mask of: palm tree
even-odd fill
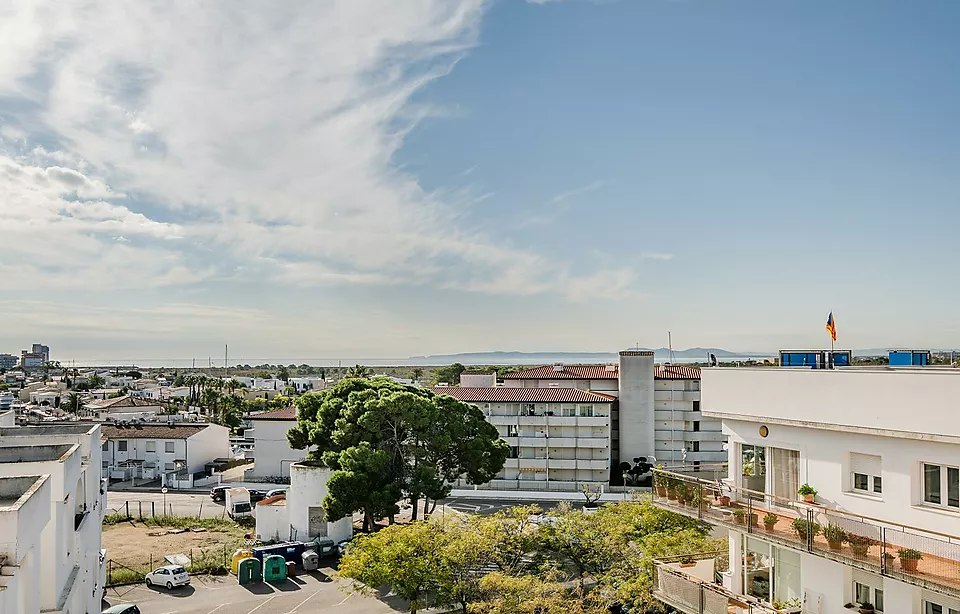
[[[412,372],[412,377],[414,381],[419,382],[423,375],[423,369],[421,368],[414,368]]]
[[[81,410],[83,404],[80,395],[74,392],[69,394],[66,398],[66,409],[70,412],[74,414],[79,414]]]
[[[370,378],[370,369],[364,366],[358,364],[353,367],[349,368],[345,376],[347,378]]]

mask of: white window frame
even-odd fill
[[[851,464],[850,471],[850,482],[849,487],[851,492],[879,498],[882,497],[882,458],[878,455],[855,452],[850,452],[850,459]],[[873,457],[880,458],[880,466],[876,472],[872,471],[868,472],[855,471],[853,459],[854,455],[865,457]],[[857,484],[858,475],[866,480],[866,488],[860,488]],[[876,488],[878,479],[880,482],[880,491]]]
[[[934,462],[921,461],[919,469],[920,471],[920,501],[921,505],[940,509],[944,509],[954,511],[960,511],[960,505],[949,505],[949,478],[950,470],[954,470],[958,475],[958,482],[960,482],[960,467],[957,466]],[[939,467],[940,471],[940,503],[932,502],[927,500],[925,469],[927,465],[932,466]],[[958,483],[958,490],[960,490],[960,483]]]
[[[167,454],[175,454],[175,441],[164,441],[164,452]]]
[[[594,417],[594,406],[591,404],[582,404],[577,406],[577,415],[580,417]]]
[[[876,612],[884,612],[883,608],[886,604],[881,604],[881,608],[877,609],[878,595],[883,602],[885,596],[882,583],[882,579],[876,578],[880,582],[879,587],[872,577],[868,579],[862,574],[857,574],[853,579],[853,584],[852,601],[859,604],[865,602],[860,600],[858,588],[863,587],[866,591],[867,599],[865,600],[874,606]]]

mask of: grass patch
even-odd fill
[[[140,583],[144,581],[145,573],[125,567],[117,566],[110,570],[109,578],[107,580],[107,586],[111,586]]]
[[[238,528],[251,528],[256,525],[254,519],[242,518],[237,521],[227,518],[201,518],[178,516],[165,516],[145,517],[141,520],[137,517],[117,513],[104,515],[103,526],[110,526],[128,522],[136,522],[146,526],[185,529],[203,528],[209,531],[230,532],[234,531]]]

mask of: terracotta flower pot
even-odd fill
[[[665,487],[661,486],[656,486],[655,489],[656,495],[659,497],[665,497],[667,494],[667,490]]]
[[[803,501],[806,503],[814,503],[815,499],[815,495],[811,494],[805,494],[807,495],[803,495]]]
[[[910,559],[900,558],[900,563],[901,567],[904,571],[913,573],[917,571],[918,563],[918,559],[908,558]]]
[[[725,507],[729,507],[730,506],[730,502],[731,500],[729,496],[725,495],[721,497],[721,505]]]
[[[842,548],[843,541],[834,541],[828,540],[828,544],[830,549],[834,551],[840,551]]]
[[[776,524],[776,522],[772,523],[764,523],[764,527],[767,532],[774,532]]]
[[[854,557],[862,559],[868,557],[869,548],[869,544],[863,544],[851,543],[851,549]]]

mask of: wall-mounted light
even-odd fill
[[[764,438],[768,436],[769,432],[768,427],[764,425],[763,425],[759,427],[759,432],[760,436]]]

